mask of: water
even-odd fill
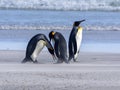
[[[86,30],[120,30],[120,12],[113,12],[95,11],[57,11],[39,10],[0,10],[0,29],[5,30],[17,30],[21,29],[28,30],[49,30],[53,29],[62,30],[71,29],[74,21],[79,20],[86,19],[86,22],[81,25],[85,27],[83,28]]]

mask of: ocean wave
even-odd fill
[[[0,30],[71,30],[72,28],[72,26],[51,26],[53,25],[49,26],[48,25],[46,26],[35,26],[23,25],[25,26],[17,25],[0,25]],[[93,30],[102,30],[100,31],[106,30],[119,31],[120,29],[120,25],[115,25],[111,26],[113,25],[109,26],[108,25],[104,26],[99,26],[95,25],[97,26],[88,25],[87,26],[83,26],[84,31],[85,30],[90,30],[88,31]]]
[[[36,26],[24,25],[25,26],[21,25],[0,25],[0,30],[64,30],[67,29],[65,30],[70,29],[72,28],[68,26],[47,26],[49,25],[45,26]]]
[[[3,9],[3,8],[6,9],[33,9],[48,10],[82,10],[80,11],[89,10],[94,10],[109,11],[120,11],[120,0],[0,0],[0,8]]]

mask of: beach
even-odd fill
[[[119,54],[99,53],[80,53],[78,58],[77,62],[73,62],[72,60],[69,64],[64,63],[60,64],[55,64],[55,62],[52,58],[47,52],[43,51],[41,53],[38,58],[38,64],[31,63],[27,63],[23,64],[21,62],[25,55],[25,51],[0,51],[0,89],[3,90],[49,90],[81,90],[119,90],[120,86],[120,76],[119,78],[120,72],[120,63],[119,58],[120,58]],[[48,57],[50,58],[45,58]]]

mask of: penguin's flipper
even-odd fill
[[[60,58],[59,47],[58,48],[59,44],[59,42],[60,41],[56,40],[54,47],[56,55],[58,58],[59,59]]]
[[[72,46],[73,48],[72,42],[73,41],[69,40],[69,62],[73,57],[73,51]]]
[[[77,52],[77,42],[75,37],[73,38],[74,44],[73,42],[74,50],[74,56]]]

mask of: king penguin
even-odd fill
[[[30,63],[32,60],[33,63],[37,63],[37,58],[39,54],[44,47],[45,45],[48,49],[48,50],[53,57],[54,57],[54,50],[50,42],[44,34],[38,34],[34,36],[33,36],[29,42],[28,43],[26,50],[26,56],[24,60],[21,62],[24,63],[29,61]]]
[[[82,38],[82,34],[83,28],[80,26],[78,25],[82,22],[86,20],[82,20],[80,21],[76,21],[74,22],[72,30],[69,37],[69,41],[68,45],[69,49],[69,62],[72,58],[75,62],[78,56],[81,44]]]
[[[67,45],[66,41],[64,37],[61,33],[53,31],[52,30],[49,34],[50,42],[52,39],[52,43],[54,48],[55,55],[57,59],[57,63],[61,63],[65,62],[68,63],[67,50]]]

